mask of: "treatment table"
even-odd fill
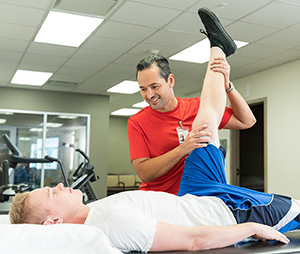
[[[59,253],[94,254],[123,254],[118,250],[113,248],[104,234],[100,229],[90,226],[75,224],[61,224],[49,226],[23,224],[15,225],[10,225],[8,215],[0,215],[0,253],[21,254]],[[272,241],[260,242],[262,241],[251,242],[235,245],[224,248],[204,251],[195,251],[153,252],[155,254],[251,254],[255,253],[266,254],[300,253],[300,230],[296,230],[285,234],[290,238],[290,243],[286,245],[276,241]],[[137,252],[129,252],[132,253],[139,253]]]
[[[210,250],[200,251],[184,251],[162,252],[152,252],[158,254],[255,254],[253,253],[260,254],[272,254],[295,253],[300,253],[300,230],[295,230],[284,234],[288,236],[289,240],[290,238],[290,243],[286,245],[275,241],[267,241],[263,242],[261,241],[254,242],[244,243],[224,248]],[[129,252],[132,253],[138,253],[136,252]]]

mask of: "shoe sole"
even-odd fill
[[[220,30],[224,36],[231,46],[231,47],[235,49],[233,54],[237,51],[237,47],[234,41],[224,28],[217,16],[209,9],[205,7],[203,7],[198,10],[198,15],[202,21],[200,13],[203,12],[207,15],[213,20],[215,24]]]

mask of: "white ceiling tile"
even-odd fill
[[[88,80],[86,81],[89,82],[95,82],[93,81],[107,83],[112,84],[112,86],[119,83],[124,80],[128,78],[128,74],[127,73],[111,72],[107,72],[101,71],[96,74]]]
[[[243,67],[237,69],[238,72],[244,68],[250,69],[248,70],[259,72],[261,69],[262,68],[266,69],[274,67],[279,65],[281,63],[269,60],[259,60],[259,61],[249,64]]]
[[[149,36],[157,31],[157,29],[143,26],[139,25],[127,24],[120,22],[111,21],[107,21],[95,34],[95,36],[101,36],[110,38],[114,38],[123,40],[138,41],[136,42],[142,41]]]
[[[71,82],[80,83],[86,80],[84,79],[86,78],[83,78],[79,76],[70,75],[60,74],[54,74],[51,78],[51,80],[59,81],[64,82]]]
[[[124,40],[121,41],[116,39],[103,37],[94,37],[90,39],[81,47],[83,48],[99,50],[100,49],[103,51],[107,51],[124,53],[133,47],[138,43],[136,42]]]
[[[71,58],[64,64],[64,67],[77,68],[79,68],[83,70],[100,70],[104,68],[107,64],[107,63],[102,62],[98,61],[94,61],[84,60],[75,59]]]
[[[277,54],[267,58],[267,60],[272,60],[280,62],[286,62],[293,61],[299,59],[300,59],[300,50],[288,50],[281,52]]]
[[[79,85],[71,91],[78,93],[84,93],[95,94],[99,94],[101,93],[103,89],[101,83],[93,82],[95,83],[89,83],[85,82],[85,83]]]
[[[272,46],[277,47],[275,46],[286,48],[292,48],[296,47],[300,45],[300,32],[295,32],[286,30],[282,30],[265,38],[257,41],[257,43],[262,44],[269,46]]]
[[[278,2],[280,2],[290,4],[296,5],[300,6],[300,2],[297,0],[278,0]]]
[[[0,62],[0,70],[7,70],[12,69],[16,70],[19,62],[17,61],[5,60],[1,59]]]
[[[103,69],[103,72],[120,73],[122,73],[132,75],[135,73],[135,65],[122,64],[112,63]]]
[[[179,0],[142,0],[135,0],[135,1],[143,3],[146,3],[158,6],[167,7],[177,9],[184,10],[190,7],[190,6],[194,4],[199,0],[183,0],[185,1]]]
[[[126,23],[134,24],[138,24],[150,27],[159,28],[163,27],[167,23],[169,22],[181,13],[180,11],[171,9],[169,8],[159,7],[147,4],[144,4],[128,1],[111,17],[111,20],[118,21]],[[155,13],[159,13],[163,11],[163,15],[155,15]]]
[[[173,32],[161,30],[150,37],[146,40],[145,41],[146,43],[150,43],[158,45],[164,45],[162,46],[168,45],[172,47],[175,47],[183,49],[188,47],[204,39],[206,36],[203,35],[199,33],[199,35],[193,34],[188,34],[176,32]]]
[[[259,9],[269,3],[273,1],[271,0],[253,0],[249,1],[245,0],[228,0],[224,1],[218,0],[203,0],[193,6],[190,10],[195,13],[197,13],[199,8],[202,7],[206,7],[212,10],[219,18],[222,22],[222,18],[237,19],[239,19]],[[224,3],[228,4],[226,8],[223,8],[222,5]]]
[[[299,18],[300,6],[294,6],[277,2],[273,2],[268,5],[242,19],[242,21],[245,21],[257,24],[270,26],[273,27],[284,28],[292,25],[299,22]]]
[[[27,49],[28,45],[28,42],[26,41],[17,40],[13,39],[4,38],[0,38],[1,51],[2,50],[6,50],[10,51],[23,52]]]
[[[172,21],[167,25],[163,28],[169,31],[178,31],[186,33],[190,33],[197,34],[199,33],[199,29],[203,27],[203,26],[199,18],[195,13],[186,12],[184,13]]]
[[[42,43],[31,42],[27,51],[29,53],[36,54],[47,55],[63,57],[70,57],[77,49],[78,48],[50,44]]]
[[[66,62],[67,58],[55,56],[46,55],[36,54],[26,53],[28,54],[25,54],[22,60],[22,62],[26,63],[39,64],[44,65],[42,64],[53,66],[59,66]]]
[[[86,60],[97,61],[106,62],[108,63],[113,61],[120,57],[121,53],[111,52],[107,52],[98,50],[94,50],[90,49],[80,48],[73,56],[74,59]]]
[[[30,63],[21,62],[18,66],[18,69],[25,70],[31,70],[35,71],[48,72],[54,73],[61,67],[59,66],[50,65],[46,64]]]
[[[273,28],[261,25],[243,22],[238,21],[226,27],[227,32],[236,40],[238,40],[248,42],[254,42],[260,39],[268,36],[274,33],[279,31],[279,29],[277,28]]]
[[[158,50],[158,54],[168,57],[172,55],[177,53],[182,50],[182,47],[173,47],[169,46],[161,45],[146,43],[141,43],[128,52],[128,54],[130,54],[137,55],[139,59],[140,59],[151,54],[151,52]]]
[[[4,22],[6,23],[22,25],[35,27],[39,25],[46,12],[44,10],[14,5],[7,4],[3,3],[0,3],[0,22]]]
[[[11,24],[0,22],[0,26],[1,36],[3,38],[7,38],[23,40],[28,41],[32,40],[36,32],[36,28],[32,27],[25,26],[19,25]]]
[[[236,54],[228,58],[227,60],[231,68],[231,76],[235,71],[235,69],[239,68],[246,65],[253,63],[257,61],[257,58],[243,57],[238,54],[238,51]]]
[[[241,57],[245,57],[255,59],[263,59],[279,53],[286,50],[285,48],[281,48],[277,47],[264,45],[255,43],[253,43],[245,46],[237,50],[236,55]],[[255,54],[252,53],[255,52]]]
[[[38,8],[46,9],[48,7],[53,6],[56,0],[32,0],[28,1],[20,0],[0,0],[0,3],[6,3],[16,5],[31,7]]]
[[[83,80],[85,80],[91,76],[92,76],[98,71],[90,69],[89,70],[85,69],[74,68],[64,67],[63,67],[59,69],[60,70],[56,72],[56,75],[66,75],[77,76],[81,78]]]
[[[4,87],[9,85],[8,84],[9,80],[8,82],[7,80],[2,78],[1,76],[0,78],[0,87]]]
[[[287,28],[287,30],[296,31],[300,32],[300,22],[298,23],[293,25]]]
[[[59,86],[51,86],[45,85],[41,87],[41,90],[52,91],[67,92],[69,92],[73,90],[73,89],[69,87]]]
[[[124,64],[128,64],[133,66],[136,67],[136,66],[141,59],[149,55],[150,54],[147,49],[145,52],[140,54],[125,54],[123,55],[115,61],[115,63]]]
[[[1,60],[14,61],[20,61],[23,55],[23,52],[9,51],[4,50],[0,50],[0,58]]]

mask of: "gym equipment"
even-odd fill
[[[11,154],[7,154],[1,164],[0,175],[0,203],[8,201],[10,197],[14,195],[19,192],[23,192],[32,190],[32,185],[24,183],[18,184],[9,184],[9,169],[11,168],[15,169],[16,165],[19,163],[50,163],[57,162],[60,166],[64,180],[65,186],[69,187],[69,183],[63,165],[59,159],[48,156],[48,155],[43,158],[27,158],[23,157],[21,152],[16,145],[14,145],[7,134],[3,134],[2,138],[8,148],[11,152]],[[84,203],[88,203],[97,199],[91,187],[89,182],[95,181],[100,178],[95,176],[94,166],[90,164],[89,157],[80,149],[76,149],[76,152],[78,152],[83,156],[85,160],[78,167],[73,176],[74,181],[70,188],[76,189],[80,189],[84,194]],[[63,146],[67,146],[65,142]]]

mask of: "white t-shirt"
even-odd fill
[[[180,197],[163,192],[143,191],[125,191],[88,204],[90,211],[84,224],[95,226],[101,229],[107,236],[114,247],[124,251],[138,251],[147,252],[151,248],[155,234],[157,221],[184,226],[211,225],[235,225],[236,221],[233,215],[226,205],[218,197],[198,197],[188,194],[184,196]]]

